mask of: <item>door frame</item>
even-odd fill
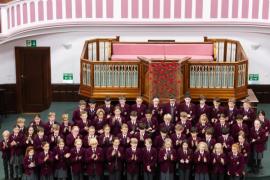
[[[50,54],[51,52],[50,47],[17,47],[16,45],[15,50],[15,55],[16,75],[16,89],[17,103],[16,101],[17,112],[21,113],[22,111],[23,113],[23,101],[22,92],[23,94],[22,87],[22,77],[21,79],[22,72],[22,68],[21,61],[22,63],[21,54],[24,50],[43,51],[47,51],[46,55],[47,67],[44,66],[43,68],[45,68],[48,73],[47,72],[48,82],[49,80],[47,87],[44,87],[45,92],[47,92],[47,97],[44,99],[46,100],[43,109],[49,108],[49,107],[52,100],[52,94],[51,75],[51,63]]]

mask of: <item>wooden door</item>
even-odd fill
[[[50,58],[50,47],[15,47],[16,65],[16,77],[17,83],[16,81],[17,89],[17,112],[39,112],[46,109],[50,106],[51,100],[51,81]]]

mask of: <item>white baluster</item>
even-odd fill
[[[102,5],[102,18],[107,18],[107,0],[101,0],[103,4]]]
[[[263,8],[263,0],[259,0],[259,4],[258,17],[259,20],[262,20]]]
[[[39,22],[39,12],[38,5],[39,1],[34,1],[35,15],[35,21],[36,23]]]
[[[71,0],[72,11],[71,12],[72,16],[71,14],[72,19],[76,19],[76,4],[75,0]]]
[[[232,14],[233,10],[232,11],[233,7],[233,0],[228,0],[228,18],[231,19],[232,18]]]
[[[238,3],[238,19],[241,19],[242,17],[242,10],[243,0],[239,0]]]
[[[253,4],[253,0],[249,0],[249,4],[248,8],[249,6],[248,11],[248,19],[252,19],[252,14]]]
[[[192,14],[191,19],[196,19],[196,0],[192,0]]]
[[[181,18],[184,19],[185,19],[185,14],[186,10],[185,5],[186,7],[185,3],[186,5],[186,0],[181,0]]]
[[[154,0],[149,0],[149,19],[153,19],[153,7],[154,9],[153,2]]]

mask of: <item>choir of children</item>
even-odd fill
[[[26,127],[24,118],[18,118],[12,133],[6,130],[2,133],[3,139],[0,143],[2,154],[4,170],[6,179],[47,180],[57,179],[62,180],[68,179],[79,180],[86,178],[90,180],[102,180],[106,171],[110,180],[119,180],[125,178],[129,180],[137,180],[141,177],[146,180],[152,180],[156,177],[162,180],[172,180],[176,178],[180,180],[187,180],[195,178],[195,180],[222,180],[227,179],[238,180],[245,176],[248,162],[252,159],[251,167],[254,173],[258,173],[262,167],[261,163],[268,138],[270,127],[270,123],[265,116],[265,111],[259,111],[257,119],[255,112],[248,101],[243,102],[243,108],[236,108],[234,99],[229,99],[227,107],[223,107],[219,99],[215,98],[212,107],[205,104],[206,100],[204,96],[200,96],[200,102],[197,106],[191,102],[191,97],[186,95],[182,104],[176,103],[175,97],[170,97],[169,103],[161,105],[158,97],[154,97],[152,105],[147,108],[142,97],[138,97],[135,104],[129,107],[124,96],[120,97],[118,105],[113,107],[110,98],[106,98],[104,105],[98,107],[95,101],[91,100],[87,103],[81,99],[78,109],[73,112],[72,122],[69,122],[68,114],[63,114],[61,124],[56,120],[54,111],[48,114],[48,122],[43,122],[39,115],[35,115],[33,121]]]

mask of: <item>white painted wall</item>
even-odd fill
[[[250,31],[245,33],[235,29],[227,29],[220,27],[215,28],[213,27],[209,28],[199,27],[155,27],[93,27],[89,28],[79,28],[50,34],[28,37],[6,43],[0,46],[0,84],[9,84],[16,83],[14,46],[25,46],[26,39],[36,39],[38,46],[51,46],[51,71],[52,83],[62,83],[62,77],[64,72],[70,73],[74,73],[74,83],[80,83],[80,56],[85,40],[97,37],[114,37],[119,34],[121,41],[144,41],[148,39],[174,39],[178,41],[203,41],[203,36],[214,37],[212,38],[219,37],[236,39],[240,41],[249,59],[249,73],[258,73],[260,76],[260,81],[256,82],[256,84],[270,84],[270,65],[269,61],[270,55],[270,35]],[[251,49],[251,45],[258,44],[262,46],[256,50]],[[66,49],[63,45],[65,44],[69,44],[73,45],[70,49]]]

